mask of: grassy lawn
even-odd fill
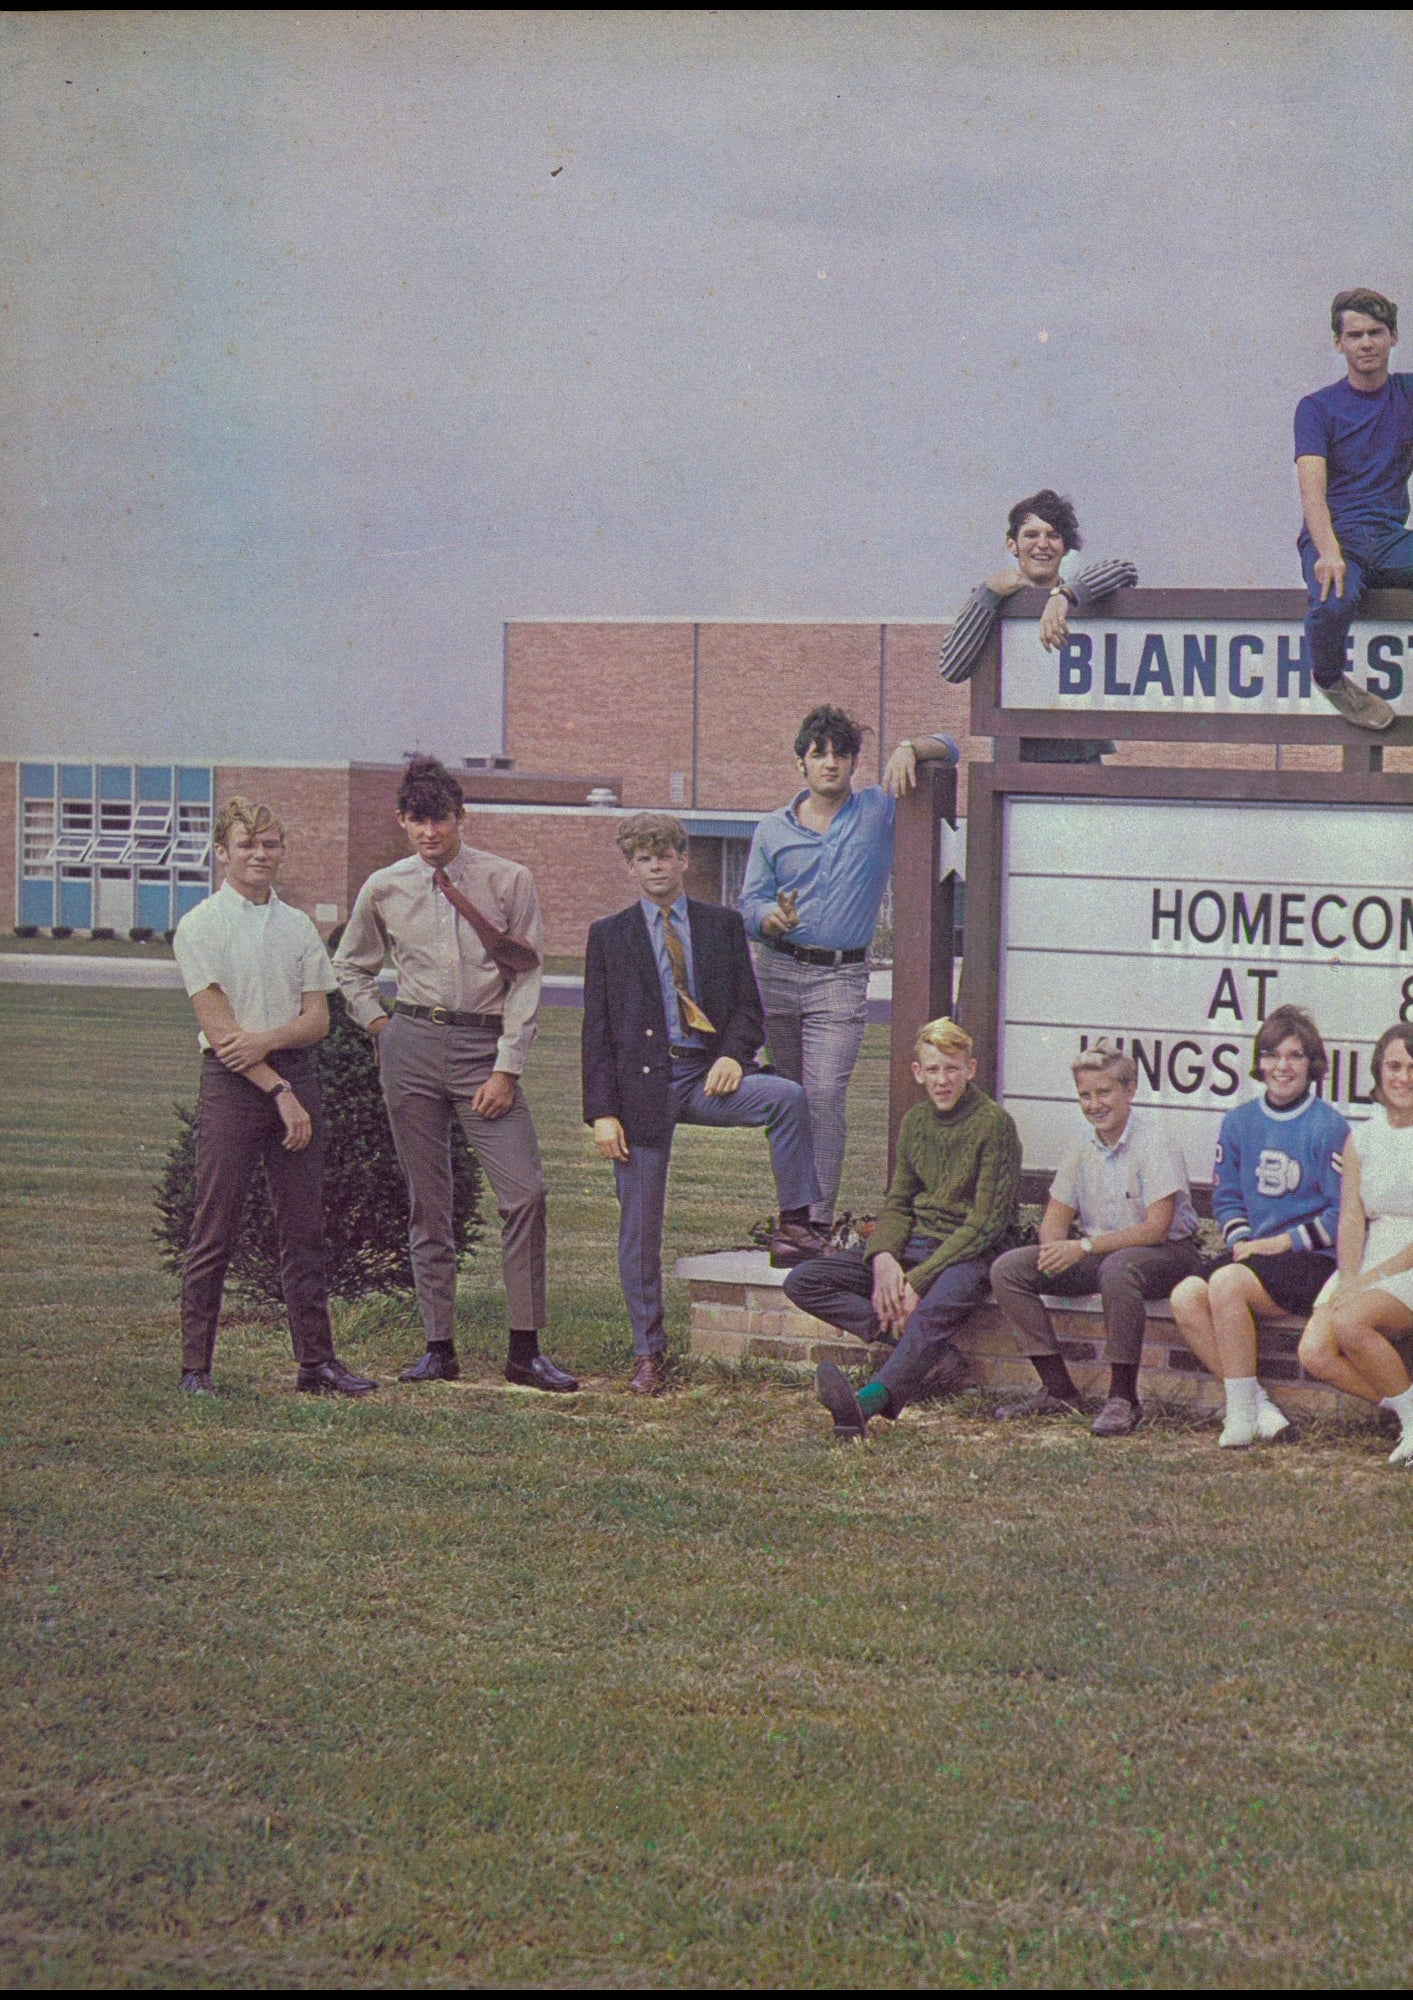
[[[547,1012],[529,1073],[552,1185],[553,1352],[591,1379],[580,1399],[539,1399],[496,1382],[503,1320],[494,1258],[483,1253],[465,1290],[462,1385],[381,1391],[369,1406],[296,1398],[286,1337],[276,1328],[232,1325],[217,1356],[218,1400],[178,1401],[174,1298],[150,1242],[149,1187],[195,1069],[190,1010],[177,994],[0,987],[4,1032],[5,1747],[1,1970],[8,1985],[1407,1986],[1413,1835],[1409,1535],[1413,1492],[1372,1432],[1230,1459],[1206,1429],[1169,1419],[1107,1447],[1068,1427],[1004,1433],[970,1404],[911,1414],[866,1451],[837,1452],[805,1387],[684,1367],[677,1392],[645,1409],[622,1394],[629,1346],[614,1282],[612,1188],[577,1122],[576,1014]],[[669,1231],[672,1252],[736,1241],[772,1198],[759,1136],[683,1133]],[[846,1200],[876,1205],[885,1045],[873,1029],[859,1078]],[[345,1314],[340,1351],[386,1376],[421,1344],[402,1310]]]

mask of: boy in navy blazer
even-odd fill
[[[809,1223],[809,1209],[820,1197],[806,1100],[800,1085],[757,1069],[754,1058],[764,1038],[763,1010],[740,916],[733,910],[686,897],[687,834],[680,820],[664,813],[639,813],[624,821],[616,840],[640,894],[628,909],[591,925],[586,956],[583,1026],[583,1106],[599,1155],[613,1162],[620,1204],[619,1267],[637,1358],[629,1389],[640,1395],[656,1395],[663,1386],[665,1366],[661,1249],[670,1150],[675,1125],[765,1126],[769,1138],[780,1213],[771,1261],[784,1266],[829,1253],[827,1242]]]

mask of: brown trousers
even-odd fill
[[[334,1357],[327,1295],[322,1194],[324,1131],[315,1057],[310,1050],[287,1050],[273,1058],[273,1066],[291,1082],[314,1127],[310,1145],[296,1153],[283,1149],[285,1128],[274,1104],[255,1084],[228,1070],[209,1052],[203,1057],[196,1141],[197,1207],[183,1270],[181,1298],[183,1369],[205,1371],[212,1366],[225,1279],[252,1178],[264,1163],[279,1236],[281,1280],[295,1357],[301,1366],[312,1366]]]

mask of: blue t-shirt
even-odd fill
[[[1327,463],[1327,502],[1340,543],[1358,545],[1406,525],[1409,512],[1408,482],[1413,469],[1413,374],[1391,374],[1382,389],[1369,394],[1352,388],[1347,378],[1302,398],[1297,407],[1294,426],[1295,456],[1321,456]]]

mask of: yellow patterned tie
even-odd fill
[[[681,939],[676,929],[671,911],[663,910],[663,934],[677,996],[681,1029],[684,1034],[695,1032],[714,1036],[716,1031],[708,1018],[693,998],[689,990],[685,950]]]

